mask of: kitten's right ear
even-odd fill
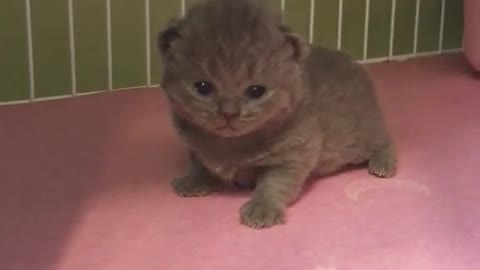
[[[157,41],[157,48],[160,54],[163,58],[168,59],[172,57],[175,53],[176,44],[182,37],[180,33],[181,25],[181,21],[174,21],[169,23],[166,28],[159,33]]]
[[[284,36],[285,42],[284,46],[289,57],[291,59],[298,62],[302,61],[308,54],[310,50],[307,42],[305,42],[303,38],[288,27],[283,25],[278,28]]]

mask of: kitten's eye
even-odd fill
[[[259,99],[265,95],[267,91],[266,87],[264,86],[257,85],[253,85],[248,87],[245,94],[248,97],[251,99]]]
[[[199,81],[194,83],[193,88],[194,91],[201,96],[206,97],[210,96],[214,91],[214,85],[210,82],[203,81]]]

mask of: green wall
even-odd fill
[[[71,94],[74,87],[77,94],[109,89],[110,85],[113,89],[158,84],[160,67],[154,44],[158,30],[171,18],[181,14],[182,0],[110,0],[110,21],[107,20],[107,0],[72,0],[69,10],[69,0],[30,0],[32,36],[28,36],[25,0],[0,0],[0,103],[29,99],[32,84],[35,98],[46,98]],[[357,59],[362,60],[366,54],[367,59],[383,59],[389,56],[390,48],[394,56],[414,53],[417,0],[396,0],[393,47],[390,46],[392,0],[343,0],[342,31],[338,32],[339,22],[339,0],[314,0],[313,20],[311,20],[312,0],[284,0],[284,20],[294,29],[313,43],[336,49],[341,41],[341,49],[350,53]],[[443,31],[441,36],[442,0],[420,0],[419,4],[416,48],[418,53],[437,51],[441,39],[442,49],[459,49],[462,45],[463,0],[445,0]],[[282,10],[282,0],[267,0],[271,5]],[[28,39],[32,46],[32,58],[30,63],[28,55]],[[365,27],[367,1],[369,5],[368,28]],[[187,7],[201,0],[184,0]],[[364,35],[368,33],[368,47],[364,47]]]

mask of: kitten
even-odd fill
[[[161,84],[170,102],[173,120],[180,136],[186,143],[190,152],[190,165],[185,175],[171,182],[175,193],[182,197],[205,196],[234,181],[253,180],[256,184],[250,199],[240,210],[240,222],[252,228],[265,228],[284,223],[286,209],[297,197],[310,174],[321,175],[331,174],[348,165],[367,163],[369,172],[379,177],[392,177],[396,172],[396,156],[393,143],[386,130],[371,81],[362,67],[344,53],[306,44],[301,37],[282,24],[279,14],[267,7],[263,0],[208,0],[190,9],[185,18],[171,24],[159,35],[158,46],[164,68]]]

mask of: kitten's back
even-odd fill
[[[312,47],[311,52],[305,63],[304,70],[310,96],[309,106],[309,114],[319,120],[321,130],[328,130],[332,140],[342,142],[354,140],[358,142],[365,142],[374,140],[383,141],[388,137],[385,131],[382,113],[377,101],[374,84],[363,66],[359,64],[346,53],[319,47]]]

